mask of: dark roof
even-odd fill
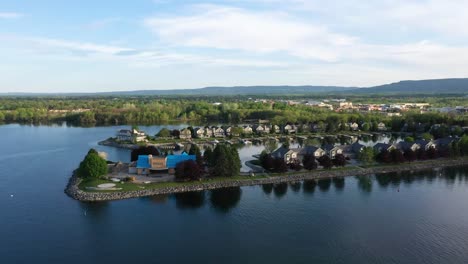
[[[446,138],[442,138],[435,140],[435,142],[436,146],[441,147],[447,146],[454,141],[454,138],[450,137],[444,137]]]
[[[326,151],[329,151],[333,149],[334,147],[335,149],[335,145],[331,144],[326,144],[322,146],[322,149]]]
[[[283,158],[285,154],[289,151],[289,149],[283,146],[281,146],[281,147],[277,149],[271,153],[271,156],[275,158]]]
[[[383,149],[388,150],[391,146],[390,144],[384,143],[379,143],[375,144],[373,148],[379,151],[381,151]]]
[[[431,141],[428,141],[423,139],[420,139],[416,140],[413,142],[421,146],[425,146]]]
[[[411,149],[411,147],[415,144],[417,143],[413,142],[408,142],[402,141],[398,143],[398,148],[404,151]]]
[[[354,143],[349,146],[351,146],[351,150],[353,153],[357,153],[361,151],[365,146],[357,142]]]
[[[321,148],[314,146],[307,146],[303,148],[302,148],[300,152],[300,154],[305,155],[309,154],[313,154],[319,149]]]

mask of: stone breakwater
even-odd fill
[[[74,174],[70,179],[64,193],[77,200],[86,202],[97,201],[103,201],[116,200],[164,194],[187,192],[216,189],[232,187],[260,185],[265,184],[274,184],[307,180],[316,180],[339,177],[354,176],[360,176],[376,174],[412,171],[419,171],[438,168],[468,165],[468,159],[457,159],[455,160],[435,160],[431,162],[407,164],[401,164],[398,166],[390,166],[388,167],[382,166],[370,168],[359,168],[346,170],[316,171],[310,171],[288,175],[281,175],[262,178],[240,180],[217,182],[205,182],[186,186],[168,187],[152,189],[145,189],[134,191],[110,192],[86,192],[79,189],[78,186],[81,180]]]
[[[108,140],[105,140],[98,142],[98,145],[108,146],[118,148],[129,149],[131,150],[136,149],[140,146],[136,144],[132,144],[118,143],[116,141],[107,139]]]

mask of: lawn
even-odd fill
[[[266,176],[257,176],[253,177],[249,176],[236,176],[234,177],[226,177],[208,178],[201,181],[177,182],[164,182],[160,183],[140,184],[130,182],[120,183],[116,183],[116,188],[121,188],[123,189],[118,191],[134,191],[146,189],[153,189],[173,187],[188,186],[201,184],[206,183],[229,182],[229,181],[248,180],[264,178]],[[97,187],[97,185],[105,183],[115,183],[109,180],[99,179],[83,179],[79,186],[78,186],[80,190],[88,192],[119,192],[117,191],[103,191],[89,190],[85,187]]]

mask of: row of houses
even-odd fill
[[[308,155],[312,155],[317,159],[327,154],[331,158],[335,158],[339,154],[343,154],[344,150],[342,146],[326,145],[321,147],[313,146],[308,146],[301,148],[289,148],[282,146],[274,151],[270,154],[272,158],[282,158],[288,164],[298,160],[302,162],[304,156]]]
[[[320,132],[326,130],[326,124],[314,123],[309,124],[305,123],[306,124],[287,124],[283,126],[265,124],[236,126],[214,126],[198,127],[193,129],[193,133],[189,128],[180,129],[179,138],[183,139],[198,138],[207,138],[218,137],[220,138],[228,136],[239,136],[242,134],[246,135],[255,133],[258,134],[283,133],[288,134],[294,134],[300,132]],[[339,124],[339,126],[346,126],[349,130],[356,131],[361,130],[365,123],[359,124],[355,122],[348,123]],[[387,129],[386,125],[382,122],[377,124],[377,130],[382,131],[386,131]]]
[[[239,136],[242,134],[251,134],[255,133],[260,134],[268,134],[272,132],[277,133],[281,131],[280,127],[276,125],[252,125],[254,126],[247,125],[242,126],[216,126],[198,127],[193,129],[193,134],[190,129],[186,128],[182,129],[179,136],[182,139],[189,139],[193,137],[198,138],[209,138],[216,137],[220,138],[228,136]]]
[[[325,155],[327,155],[333,159],[339,154],[343,154],[349,156],[354,156],[360,153],[366,146],[357,142],[349,145],[338,145],[328,144],[321,147],[313,146],[307,146],[303,148],[287,148],[282,146],[270,154],[274,158],[283,158],[288,164],[298,160],[302,162],[303,157],[308,154],[313,156],[317,159]],[[432,148],[438,150],[448,149],[449,145],[458,139],[449,137],[433,140],[417,140],[413,142],[407,142],[403,141],[396,143],[377,143],[371,147],[377,152],[385,151],[390,151],[397,149],[403,152],[408,150],[417,151],[420,149],[428,150]]]

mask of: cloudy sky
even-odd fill
[[[467,77],[468,61],[468,0],[377,0],[373,1],[349,0],[222,0],[215,1],[169,0],[99,1],[25,0],[21,1],[1,1],[0,10],[0,92],[80,92],[155,89],[195,88],[208,86],[263,85],[323,85],[368,86],[409,79]]]

